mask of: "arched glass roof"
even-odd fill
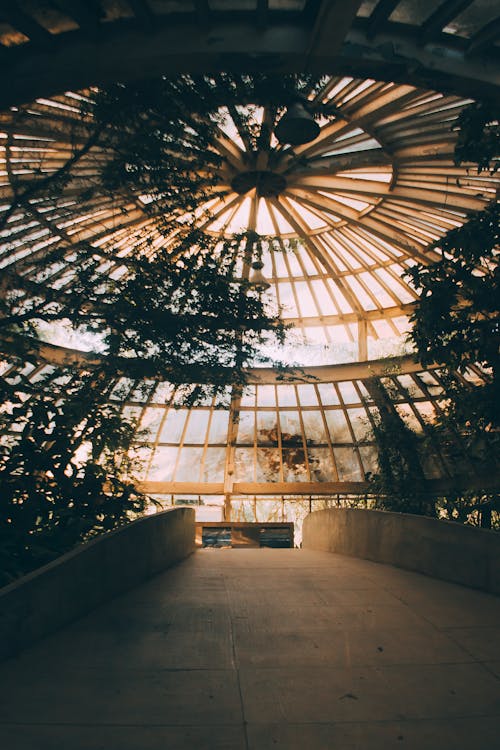
[[[454,163],[455,122],[470,100],[401,84],[330,75],[316,79],[305,94],[322,127],[315,141],[294,148],[279,143],[272,131],[281,113],[248,103],[225,110],[211,147],[222,159],[213,172],[214,191],[199,205],[199,227],[221,238],[247,229],[275,239],[264,244],[264,273],[284,319],[296,327],[296,347],[289,357],[300,364],[324,364],[293,373],[284,383],[270,370],[252,371],[246,389],[230,388],[220,404],[215,399],[190,409],[176,408],[176,389],[164,382],[119,381],[110,396],[148,432],[137,440],[146,460],[142,482],[149,494],[164,497],[199,498],[219,508],[229,496],[242,505],[284,496],[314,496],[368,492],[367,477],[374,467],[375,450],[370,428],[376,403],[372,382],[385,384],[397,412],[419,432],[441,410],[445,397],[440,368],[425,370],[408,356],[392,362],[371,361],[382,353],[395,353],[383,341],[397,339],[400,345],[416,295],[404,273],[417,261],[431,262],[439,256],[429,248],[450,229],[462,225],[470,212],[483,208],[494,198],[499,179]],[[149,196],[124,189],[114,194],[85,191],[109,156],[101,146],[93,145],[73,164],[71,181],[57,194],[37,190],[15,210],[8,208],[25,185],[40,183],[67,163],[87,143],[91,114],[82,118],[81,107],[89,92],[69,92],[9,109],[0,115],[0,215],[9,218],[1,234],[0,271],[2,279],[14,281],[27,297],[44,303],[70,288],[74,277],[75,243],[86,242],[95,247],[112,247],[123,255],[176,242],[158,230]],[[439,483],[453,475],[448,459],[437,447],[425,468],[428,478]],[[37,366],[28,364],[25,374],[31,378],[70,355],[50,345]],[[97,342],[62,335],[60,330],[43,332],[53,343],[91,349]],[[61,259],[42,268],[35,262],[57,246],[63,250]],[[102,265],[103,274],[119,273],[119,265]],[[304,344],[316,346],[316,354],[299,348]],[[480,372],[471,370],[464,378],[481,378]],[[265,149],[255,144],[267,137]]]
[[[381,385],[397,412],[415,432],[425,437],[427,428],[446,405],[447,376],[438,367],[425,370],[409,357],[400,359],[373,361],[368,364],[309,368],[285,383],[273,369],[259,369],[249,372],[249,384],[243,389],[229,387],[217,397],[205,399],[190,409],[184,406],[186,389],[164,381],[121,378],[111,387],[110,400],[119,407],[125,418],[139,421],[135,450],[142,462],[141,488],[164,505],[189,502],[197,505],[200,519],[221,520],[229,499],[232,520],[299,520],[313,501],[318,508],[325,502],[359,502],[360,497],[369,501],[369,475],[376,470],[377,451],[372,426],[378,410]],[[434,443],[424,456],[424,474],[434,490],[446,492],[459,477],[472,481],[476,468],[463,442],[457,436],[445,445]],[[21,369],[5,361],[0,368],[2,376],[23,390],[23,381],[33,383],[58,370],[57,364],[28,363]],[[480,383],[484,375],[473,367],[455,378],[466,384]],[[42,354],[42,359],[50,359],[50,346]],[[457,474],[457,455],[460,466]]]
[[[497,181],[486,173],[479,174],[453,163],[454,123],[468,100],[402,85],[341,77],[326,77],[314,81],[306,92],[311,109],[320,115],[321,133],[312,143],[294,147],[281,145],[271,131],[281,113],[257,106],[221,108],[223,119],[211,146],[221,157],[220,167],[213,168],[213,196],[199,206],[199,224],[208,232],[222,236],[248,229],[279,238],[264,251],[264,273],[271,283],[271,294],[282,308],[282,314],[311,344],[331,346],[311,361],[367,358],[387,351],[374,343],[381,339],[400,337],[407,329],[407,316],[416,295],[404,275],[415,260],[427,262],[438,257],[427,248],[448,230],[463,223],[468,213],[483,207],[495,196]],[[119,253],[132,254],[148,243],[153,248],[171,241],[160,234],[150,210],[151,197],[123,190],[114,195],[84,191],[108,157],[103,149],[96,146],[79,158],[72,168],[72,180],[60,195],[38,193],[10,216],[2,235],[1,269],[24,279],[33,293],[42,295],[46,288],[62,291],[72,284],[73,245],[85,241],[97,247],[113,246]],[[81,108],[86,93],[69,93],[8,110],[0,119],[1,215],[26,182],[46,179],[74,156],[88,139],[89,123],[82,119]],[[39,271],[30,261],[57,247],[68,247],[65,258]],[[117,267],[102,269],[109,273],[118,272]],[[269,142],[258,145],[264,133]]]

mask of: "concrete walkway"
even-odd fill
[[[202,550],[182,564],[103,607],[0,667],[0,747],[6,750],[266,750],[281,748],[307,750],[490,750],[499,746],[500,726],[500,598],[375,563],[330,554],[300,550]]]

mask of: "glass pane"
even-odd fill
[[[257,464],[256,481],[263,482],[280,481],[280,457],[278,449],[270,448],[257,448]]]
[[[257,440],[258,444],[273,443],[277,443],[278,439],[278,432],[277,417],[275,412],[257,412]]]
[[[361,441],[370,440],[371,428],[366,411],[362,408],[357,409],[349,409],[347,413],[355,436],[356,440]]]
[[[209,415],[209,411],[192,410],[190,413],[188,422],[184,438],[184,443],[204,443],[206,438]]]
[[[180,410],[170,409],[167,415],[167,417],[161,431],[160,442],[173,443],[178,443],[180,440],[187,414],[188,414],[187,410]]]
[[[322,404],[326,406],[331,405],[339,405],[339,399],[336,391],[333,386],[333,384],[322,383],[317,386]]]
[[[344,414],[341,410],[325,410],[325,416],[330,434],[331,441],[335,443],[352,442],[351,436]]]
[[[200,481],[201,462],[203,453],[203,447],[183,447],[180,453],[180,457],[177,469],[175,475],[175,481],[180,482],[196,482]]]
[[[334,449],[338,472],[340,481],[362,481],[363,477],[362,477],[360,468],[355,449],[339,447]]]
[[[360,402],[360,398],[352,382],[342,382],[338,384],[340,392],[342,398],[346,404],[358,403]]]
[[[227,437],[229,418],[229,412],[214,410],[212,413],[212,417],[210,425],[209,438],[209,444],[226,443]]]
[[[318,482],[336,481],[337,477],[333,463],[332,456],[328,448],[312,448],[308,450],[308,453],[311,481]]]
[[[257,404],[259,407],[266,406],[274,406],[276,402],[275,390],[273,385],[266,385],[262,386],[258,386],[257,393]]]
[[[298,385],[298,391],[300,404],[303,406],[318,406],[318,401],[315,390],[313,385],[305,384],[307,385]]]
[[[235,482],[251,482],[255,481],[254,466],[254,450],[251,448],[235,448]]]
[[[326,443],[327,439],[321,414],[319,411],[303,411],[302,416],[306,438],[307,442],[318,443]]]
[[[301,447],[289,448],[283,448],[282,454],[283,458],[283,473],[285,482],[305,481],[309,481],[309,475],[307,470],[304,449]]]
[[[153,481],[172,481],[174,469],[178,451],[178,447],[158,447],[155,451],[151,468],[148,473],[148,480]]]
[[[238,444],[247,443],[253,444],[255,432],[255,416],[254,412],[247,412],[244,411],[240,412],[237,439]]]
[[[282,445],[290,447],[296,445],[302,446],[302,430],[298,411],[280,412],[280,424]]]
[[[140,429],[146,430],[147,432],[143,439],[155,440],[160,425],[164,410],[160,408],[146,408],[143,415],[140,425]]]
[[[294,386],[290,385],[281,385],[277,387],[278,402],[281,407],[286,406],[297,406],[297,400]]]
[[[224,472],[226,453],[226,448],[215,448],[209,447],[206,451],[205,462],[203,467],[201,481],[206,482],[224,482]]]

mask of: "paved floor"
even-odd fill
[[[302,550],[202,550],[182,564],[92,613],[68,628],[0,666],[0,747],[9,750],[264,750],[283,748],[291,750],[492,750],[500,745],[500,598],[367,561]]]

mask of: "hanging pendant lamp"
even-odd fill
[[[260,261],[254,261],[251,265],[251,270],[249,276],[248,283],[259,292],[263,292],[270,288],[271,284],[269,282],[264,276],[262,272],[263,267],[263,263]]]
[[[301,145],[315,140],[318,136],[320,131],[320,127],[309,112],[305,108],[303,102],[297,101],[288,107],[286,111],[279,121],[275,129],[275,134],[281,144]]]

